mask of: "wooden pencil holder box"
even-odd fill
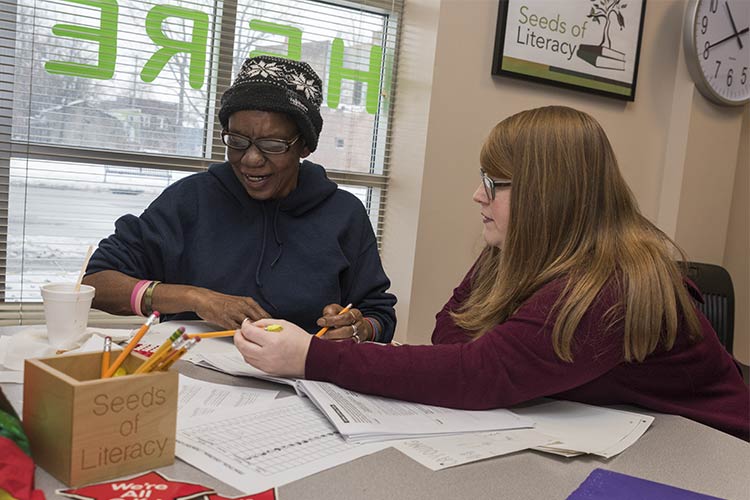
[[[172,371],[100,379],[102,353],[85,353],[29,360],[25,361],[23,412],[23,427],[31,443],[32,455],[36,463],[57,479],[72,487],[119,477],[167,465],[174,463],[178,388],[178,373]],[[146,359],[132,352],[122,364],[130,374]]]

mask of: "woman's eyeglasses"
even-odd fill
[[[241,151],[245,151],[253,145],[262,153],[274,155],[286,153],[295,142],[299,139],[300,135],[295,136],[293,139],[289,140],[266,138],[254,140],[241,135],[235,134],[225,131],[221,133],[222,142],[230,149]]]
[[[495,180],[491,178],[480,167],[480,174],[485,193],[487,197],[490,201],[495,199],[495,192],[497,187],[506,187],[511,186],[512,182],[511,180]]]

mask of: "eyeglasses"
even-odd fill
[[[245,151],[253,145],[262,153],[274,155],[286,153],[295,142],[299,139],[300,135],[295,136],[292,140],[265,138],[254,140],[241,135],[231,133],[223,130],[221,134],[222,141],[228,148],[240,151]]]
[[[487,197],[490,201],[495,199],[495,192],[497,187],[508,187],[512,185],[512,180],[495,180],[491,178],[480,167],[480,174],[485,193]]]

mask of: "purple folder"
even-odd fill
[[[651,481],[624,474],[598,468],[593,470],[580,486],[569,496],[568,500],[692,500],[718,499],[718,497],[711,496],[690,491],[661,483]]]

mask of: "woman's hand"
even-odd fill
[[[193,300],[195,305],[193,310],[202,319],[222,326],[228,329],[236,329],[240,327],[244,319],[248,318],[252,321],[271,317],[252,297],[243,297],[223,294],[206,289],[196,289],[192,292],[196,295]]]
[[[339,314],[343,307],[338,304],[329,304],[323,310],[323,316],[317,320],[317,325],[323,327],[329,327],[329,330],[321,337],[328,340],[353,340],[358,343],[364,341],[371,340],[373,337],[372,325],[368,321],[364,319],[360,310],[353,308],[343,314]]]
[[[312,336],[295,324],[283,320],[267,319],[254,322],[244,321],[241,326],[241,330],[234,335],[234,343],[247,363],[271,375],[298,378],[304,377],[305,365],[307,354]],[[282,327],[281,331],[266,331],[265,327],[272,324],[278,325]]]

